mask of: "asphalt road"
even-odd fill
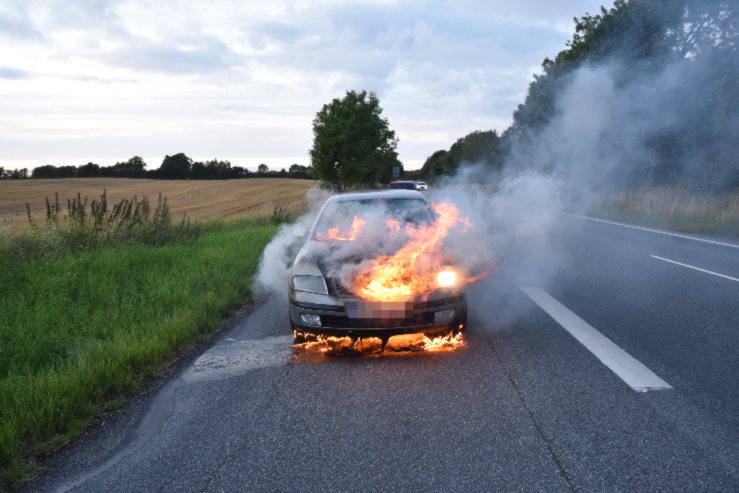
[[[160,382],[150,397],[139,397],[48,462],[41,478],[27,488],[38,491],[739,491],[739,251],[736,245],[705,242],[571,217],[563,217],[550,277],[501,271],[470,294],[471,316],[466,346],[447,353],[402,353],[379,357],[294,357],[283,302],[273,297],[246,316],[210,349],[167,381]],[[559,315],[568,310],[569,324],[601,335],[587,339],[594,345],[605,339],[629,357],[596,355],[521,290],[521,286],[534,287],[559,302]],[[672,388],[638,392],[611,367],[622,363],[639,376],[650,371]]]

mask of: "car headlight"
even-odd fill
[[[293,288],[297,291],[316,293],[323,294],[328,294],[328,292],[325,279],[321,276],[297,275],[292,278]]]
[[[434,313],[434,323],[445,323],[450,321],[454,317],[455,313],[455,309],[447,309],[445,310],[438,311]]]
[[[437,273],[437,283],[439,287],[443,288],[456,286],[459,282],[459,277],[458,273],[454,270],[449,269],[445,269]]]

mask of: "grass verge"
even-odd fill
[[[13,259],[6,258],[0,265],[0,470],[7,482],[17,481],[28,472],[28,458],[34,453],[46,452],[78,433],[88,419],[111,405],[107,401],[134,388],[142,377],[156,373],[161,364],[196,337],[218,326],[225,310],[248,301],[248,287],[262,251],[278,226],[251,221],[226,225],[214,223],[203,229],[198,237],[160,246],[137,244],[79,252],[58,253],[52,256],[26,255]]]
[[[590,210],[589,214],[593,216],[690,233],[708,234],[739,238],[739,192],[716,195],[696,195],[676,187],[659,188],[624,191],[610,195],[597,206]]]

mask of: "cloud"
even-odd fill
[[[13,68],[0,66],[0,79],[8,79],[13,80],[24,79],[29,78],[29,74],[27,72]]]
[[[134,69],[146,71],[167,72],[177,74],[189,73],[194,74],[202,74],[227,69],[240,63],[239,58],[226,44],[219,39],[207,36],[203,36],[195,38],[183,38],[167,42],[157,42],[141,37],[132,37],[124,45],[109,52],[100,55],[100,59],[111,64]]]
[[[43,39],[43,35],[35,26],[32,20],[26,3],[21,0],[8,0],[5,4],[0,6],[0,36],[25,40]]]

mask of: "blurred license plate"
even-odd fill
[[[405,302],[373,302],[355,301],[346,303],[347,316],[350,318],[378,318],[382,319],[393,318],[408,318],[413,314],[412,304]]]

